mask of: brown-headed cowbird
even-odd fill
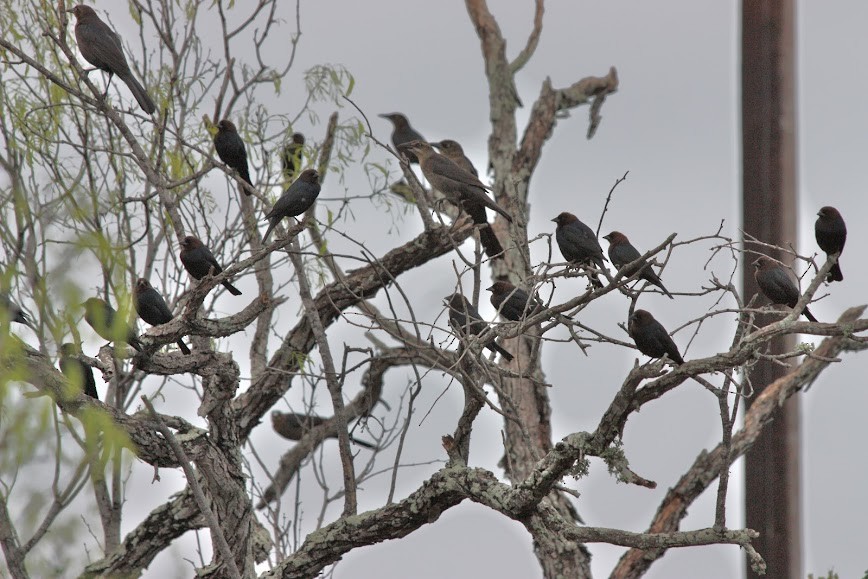
[[[306,169],[299,176],[284,192],[266,216],[270,223],[261,243],[265,244],[274,227],[285,217],[297,217],[309,209],[313,204],[320,193],[321,187],[317,171],[313,169]]]
[[[139,278],[134,288],[133,297],[134,306],[140,318],[147,323],[152,326],[162,325],[171,321],[173,316],[164,299],[152,286],[145,278]],[[180,349],[185,355],[189,355],[191,351],[182,340],[178,340],[177,344]]]
[[[569,262],[578,266],[592,265],[605,271],[604,259],[602,249],[593,230],[574,215],[567,212],[562,212],[555,218],[551,220],[557,224],[556,231],[556,241],[564,258]],[[603,287],[602,282],[596,273],[590,273],[590,280],[595,287]]]
[[[109,73],[109,79],[107,85],[110,84],[112,75],[116,75],[128,86],[141,108],[148,114],[152,114],[156,108],[154,103],[144,88],[133,75],[124,56],[120,37],[106,24],[100,19],[91,7],[79,4],[68,11],[76,16],[75,35],[79,50],[86,61],[97,68]]]
[[[118,318],[117,312],[106,302],[99,298],[89,298],[82,304],[85,309],[85,320],[94,330],[100,336],[104,339],[113,342],[118,339],[127,343],[139,352],[143,352],[143,347],[133,328]]]
[[[236,126],[227,119],[223,119],[217,124],[218,131],[214,137],[215,149],[221,161],[239,173],[239,177],[250,187],[244,186],[240,187],[247,196],[252,194],[253,188],[249,173],[246,147],[237,130]]]
[[[472,163],[466,156],[461,145],[453,140],[448,139],[438,142],[430,143],[435,147],[441,151],[441,153],[454,162],[456,165],[478,177],[478,171]]]
[[[641,257],[641,253],[632,245],[627,237],[622,232],[614,231],[603,237],[609,242],[608,253],[609,258],[615,267],[621,268],[635,261]],[[629,277],[642,268],[642,272],[639,278],[645,280],[661,289],[671,299],[675,299],[664,286],[658,276],[647,262],[643,260],[636,266],[624,270],[624,276]]]
[[[815,237],[820,248],[828,255],[842,252],[846,241],[847,231],[845,223],[840,213],[835,207],[825,206],[818,211],[818,218],[815,224]],[[832,267],[827,277],[827,282],[844,281],[839,260]]]
[[[272,411],[271,418],[273,428],[278,434],[287,439],[295,441],[300,440],[304,434],[313,428],[325,423],[328,419],[319,416],[293,413],[285,413],[278,411]],[[377,448],[374,444],[350,436],[351,441],[360,446],[371,449]],[[330,438],[338,438],[337,432],[331,432],[325,437]]]
[[[765,256],[761,256],[754,261],[755,271],[755,279],[762,293],[774,304],[786,305],[791,308],[795,307],[800,297],[800,292],[787,269],[773,260]],[[818,321],[812,314],[806,306],[802,313],[813,323]]]
[[[396,151],[399,155],[404,154],[410,163],[419,163],[417,156],[402,146],[412,141],[425,141],[424,137],[411,127],[406,116],[400,113],[379,114],[380,117],[388,119],[393,125],[393,131],[391,137],[392,143]]]
[[[281,163],[283,176],[286,182],[290,182],[294,180],[302,164],[305,139],[303,134],[297,132],[292,134],[290,141],[283,148],[281,152]]]
[[[223,270],[214,257],[211,251],[196,237],[191,235],[184,238],[181,242],[181,250],[179,255],[182,263],[190,275],[195,279],[199,280],[208,275],[215,275],[220,274]],[[233,295],[241,295],[242,292],[235,287],[230,282],[223,280],[222,285]]]
[[[628,333],[635,343],[640,352],[652,358],[661,358],[665,355],[677,365],[685,363],[676,345],[664,327],[646,310],[638,309],[630,316],[628,326]]]
[[[489,208],[503,216],[507,221],[512,222],[512,217],[491,199],[486,192],[489,188],[480,182],[478,178],[471,173],[461,168],[448,158],[436,152],[430,144],[422,141],[413,141],[405,145],[405,149],[414,152],[418,158],[423,173],[432,186],[441,192],[447,200],[467,212],[475,223],[482,226],[480,230],[480,239],[487,256],[491,258],[503,253],[502,246],[489,225],[485,209]]]
[[[545,309],[537,297],[531,298],[527,291],[515,286],[510,282],[500,280],[486,290],[492,292],[490,298],[491,303],[505,319],[513,321],[519,321],[525,317],[533,315]]]
[[[99,398],[92,368],[83,362],[77,357],[81,352],[80,348],[71,343],[65,343],[61,345],[60,370],[75,389],[94,399],[99,400]]]
[[[36,331],[36,329],[28,317],[20,306],[11,300],[11,298],[5,293],[0,293],[0,308],[2,308],[6,311],[9,321],[19,323],[27,326]]]
[[[449,310],[449,319],[450,325],[459,336],[478,335],[482,333],[488,328],[488,324],[483,320],[478,311],[462,294],[456,293],[443,299]],[[513,356],[493,339],[483,345],[491,351],[498,353],[508,361],[513,361]]]

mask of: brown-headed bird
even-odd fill
[[[431,143],[435,148],[439,149],[441,153],[454,162],[456,165],[478,177],[478,171],[472,163],[466,156],[461,145],[453,140],[448,139],[438,142]]]
[[[0,307],[6,311],[9,321],[25,325],[36,331],[36,329],[28,317],[20,306],[11,300],[11,298],[5,293],[0,293]]]
[[[491,291],[490,302],[506,320],[519,321],[524,318],[536,314],[546,308],[535,295],[532,299],[527,291],[514,285],[510,282],[501,280],[494,283],[487,291]]]
[[[593,230],[574,215],[568,212],[563,212],[551,220],[557,224],[555,237],[560,250],[566,261],[578,266],[593,265],[601,270],[605,270],[604,259],[602,249]],[[596,273],[589,273],[590,279],[593,285],[597,287],[603,287],[602,282]]]
[[[329,420],[320,416],[292,413],[285,413],[278,411],[272,411],[271,418],[273,428],[278,434],[287,439],[295,441],[300,440],[305,433]],[[360,446],[371,449],[377,448],[374,444],[349,436],[351,441]],[[331,432],[326,435],[326,438],[338,438],[337,432]]]
[[[608,253],[609,258],[613,265],[619,269],[635,261],[641,257],[641,253],[632,245],[627,237],[622,232],[614,231],[602,237],[609,242]],[[662,283],[659,277],[647,262],[643,260],[638,265],[625,270],[624,277],[629,277],[642,268],[642,272],[639,278],[645,280],[661,289],[671,299],[675,299]]]
[[[503,253],[502,246],[488,223],[486,208],[493,210],[503,216],[507,221],[512,222],[512,217],[491,199],[486,192],[489,188],[471,173],[461,168],[444,155],[437,153],[431,145],[422,141],[411,141],[404,149],[414,152],[418,158],[423,173],[431,185],[442,193],[447,200],[467,212],[475,223],[482,226],[479,231],[480,239],[487,256],[491,258]]]
[[[196,237],[191,235],[184,238],[180,244],[182,249],[179,254],[182,263],[190,275],[196,280],[200,280],[207,275],[216,275],[221,273],[223,269],[216,260],[210,250]],[[221,284],[233,295],[241,295],[242,292],[230,283],[224,280]]]
[[[151,326],[157,326],[170,322],[173,316],[164,299],[150,283],[145,278],[139,278],[136,283],[133,293],[133,299],[134,306],[140,318]],[[183,341],[179,339],[176,344],[185,355],[192,353]]]
[[[317,171],[313,169],[306,169],[299,176],[284,192],[266,216],[270,223],[261,243],[265,244],[274,227],[285,217],[296,217],[302,214],[311,207],[320,193],[321,187]]]
[[[685,363],[676,345],[664,327],[646,310],[638,309],[629,317],[628,332],[640,352],[652,358],[661,358],[665,355],[677,365]]]
[[[92,367],[82,362],[78,357],[81,352],[80,348],[71,343],[65,343],[61,345],[60,370],[74,388],[92,398],[98,400],[99,399]]]
[[[787,269],[767,256],[761,256],[754,261],[755,271],[755,279],[762,293],[774,304],[782,304],[791,308],[795,307],[800,297],[800,292]],[[803,311],[806,318],[813,322],[818,322],[806,306]]]
[[[244,193],[248,196],[252,194],[253,188],[249,173],[247,154],[245,145],[239,134],[235,125],[227,119],[223,119],[217,125],[218,131],[214,137],[215,149],[221,161],[237,172],[239,176],[247,185],[241,187]]]
[[[298,170],[301,168],[303,157],[303,151],[305,142],[305,138],[303,134],[297,132],[292,134],[290,141],[284,146],[281,153],[281,161],[283,177],[288,182],[292,181],[297,175]]]
[[[85,320],[94,330],[100,336],[104,339],[112,342],[119,338],[140,352],[145,351],[133,328],[118,318],[118,313],[106,302],[99,298],[89,298],[82,304],[85,309]]]
[[[488,324],[483,320],[478,311],[462,294],[456,293],[443,299],[449,310],[449,324],[459,336],[480,335],[488,328]],[[512,361],[513,357],[508,351],[502,348],[493,338],[483,346],[493,352],[498,353],[508,361]]]
[[[846,241],[847,231],[845,223],[840,213],[835,207],[825,206],[818,211],[818,218],[815,223],[815,237],[820,248],[828,255],[842,252]],[[827,277],[826,282],[844,281],[839,260],[832,267]]]
[[[380,117],[388,119],[393,125],[393,131],[391,137],[392,143],[396,151],[399,155],[404,154],[410,163],[419,163],[417,156],[402,146],[412,141],[425,141],[424,137],[410,126],[409,122],[405,115],[398,113],[380,114]]]
[[[134,77],[124,56],[120,37],[106,24],[100,19],[91,7],[80,4],[67,11],[74,13],[76,18],[75,35],[79,50],[86,61],[97,68],[109,73],[109,79],[107,85],[111,82],[112,75],[117,75],[128,87],[142,109],[148,114],[152,114],[156,108],[154,103],[144,88]]]

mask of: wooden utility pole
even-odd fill
[[[743,227],[745,232],[763,242],[784,246],[797,243],[797,175],[795,77],[795,0],[742,0],[742,107]],[[799,397],[793,396],[778,412],[773,423],[767,426],[746,457],[746,483],[745,496],[746,526],[759,531],[761,537],[753,543],[768,563],[768,578],[801,579],[800,452],[800,419]],[[758,391],[786,372],[785,367],[762,360],[752,371],[750,377]],[[758,291],[753,277],[752,254],[747,254],[743,262],[743,295],[746,302]],[[778,340],[772,344],[772,353],[782,353],[793,349],[795,339]],[[747,564],[747,577],[755,576]],[[787,260],[784,255],[773,255],[778,259]],[[759,319],[760,325],[772,321]],[[746,249],[758,249],[746,243]]]

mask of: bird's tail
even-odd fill
[[[190,355],[191,353],[190,349],[186,345],[183,341],[184,340],[179,340],[178,339],[177,344],[179,348],[183,353],[185,355]]]
[[[148,114],[154,114],[156,107],[153,101],[144,88],[132,75],[120,78],[128,87],[142,109]]]
[[[487,224],[482,226],[479,230],[480,241],[487,256],[493,259],[497,257],[502,257],[503,251],[504,251],[496,235],[490,225]]]
[[[350,437],[350,440],[354,443],[365,448],[369,449],[373,449],[378,448],[374,444],[358,439],[354,437]]]
[[[843,281],[843,277],[842,272],[838,263],[835,263],[830,270],[827,277],[827,282]]]
[[[808,320],[812,322],[818,322],[818,321],[809,310],[806,306],[803,311],[803,313]]]
[[[494,341],[492,341],[487,347],[501,355],[505,359],[508,361],[512,361],[514,359],[513,355],[506,350]]]
[[[242,294],[243,293],[239,290],[237,288],[227,281],[223,281],[222,284],[231,294],[237,296]]]

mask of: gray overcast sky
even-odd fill
[[[552,216],[566,209],[595,227],[611,184],[629,169],[629,179],[617,190],[602,230],[624,230],[643,251],[677,231],[681,240],[712,233],[724,219],[724,233],[738,238],[740,181],[739,158],[739,3],[666,0],[662,2],[548,2],[542,38],[535,57],[518,78],[523,121],[546,76],[558,87],[617,66],[621,90],[606,102],[596,138],[586,141],[587,107],[559,123],[532,181],[530,234],[553,232]],[[461,142],[479,168],[487,165],[488,107],[479,44],[462,2],[321,0],[302,5],[302,35],[294,92],[288,82],[275,106],[291,110],[303,100],[302,70],[319,63],[344,64],[357,78],[353,98],[368,115],[379,138],[387,142],[391,127],[377,113],[402,111],[428,139],[453,138]],[[829,289],[830,296],[811,307],[820,320],[832,320],[848,306],[864,302],[868,273],[855,248],[865,246],[864,234],[854,226],[866,210],[863,173],[868,125],[865,109],[868,3],[829,0],[798,5],[801,252],[814,252],[813,221],[820,205],[838,206],[852,227],[842,263],[846,281]],[[833,567],[844,577],[860,577],[868,562],[856,546],[868,544],[865,454],[852,452],[866,437],[862,413],[868,402],[865,380],[868,357],[848,356],[840,367],[831,368],[803,398],[805,572],[822,573]],[[720,439],[716,401],[696,384],[686,384],[631,419],[625,432],[625,451],[635,471],[659,483],[656,491],[616,484],[597,460],[589,478],[567,484],[583,493],[577,507],[588,525],[644,530],[664,493],[700,452]],[[439,521],[402,540],[354,551],[337,567],[336,577],[418,578],[459,577],[537,577],[541,575],[523,527],[469,503],[446,513]],[[635,358],[635,352],[597,345],[587,359],[568,344],[546,346],[542,364],[552,388],[554,439],[575,431],[592,429]],[[439,437],[452,430],[461,408],[461,391],[453,387],[435,404],[446,383],[431,376],[418,407],[433,414],[410,436],[407,460],[444,459]],[[671,550],[647,576],[729,578],[743,575],[741,552],[730,546]],[[729,261],[719,257],[704,271],[709,244],[676,251],[662,277],[671,291],[695,291],[714,273],[727,276]],[[432,304],[427,321],[434,322],[440,298],[452,290],[451,260],[443,259],[407,276],[402,284],[422,303]],[[648,296],[641,301],[670,329],[701,314],[712,302],[705,298]],[[514,57],[531,26],[532,2],[490,1]],[[471,460],[502,475],[496,464],[502,453],[497,416],[486,411],[477,423]],[[344,229],[364,237],[378,253],[394,245],[395,238],[381,235],[376,207],[359,207]],[[734,320],[718,319],[693,342],[684,356],[700,357],[728,347]],[[609,330],[624,319],[628,303],[622,296],[610,295],[586,310],[582,321]],[[713,490],[692,508],[683,529],[705,527],[713,523]],[[728,522],[732,528],[743,525],[740,464],[734,469]],[[592,545],[594,575],[606,576],[623,549]],[[252,439],[275,463],[285,447],[264,424]],[[434,465],[402,473],[399,486],[405,494],[438,467]],[[555,299],[563,302],[583,287],[579,280],[559,284]],[[368,183],[359,171],[349,173],[348,188],[364,192]],[[407,239],[420,227],[412,215],[400,224],[400,236]],[[363,509],[382,505],[383,491],[363,496]],[[323,196],[341,196],[343,188],[331,178]],[[537,262],[546,256],[545,244],[538,241],[531,252]],[[154,577],[169,563],[165,554],[150,569]],[[316,518],[316,504],[307,506],[306,525]],[[301,131],[319,136],[323,127],[298,126]],[[675,335],[682,351],[690,337],[684,332]],[[292,509],[292,492],[283,497],[285,510]],[[171,478],[165,476],[159,492],[168,492]],[[484,302],[483,315],[493,315]]]

